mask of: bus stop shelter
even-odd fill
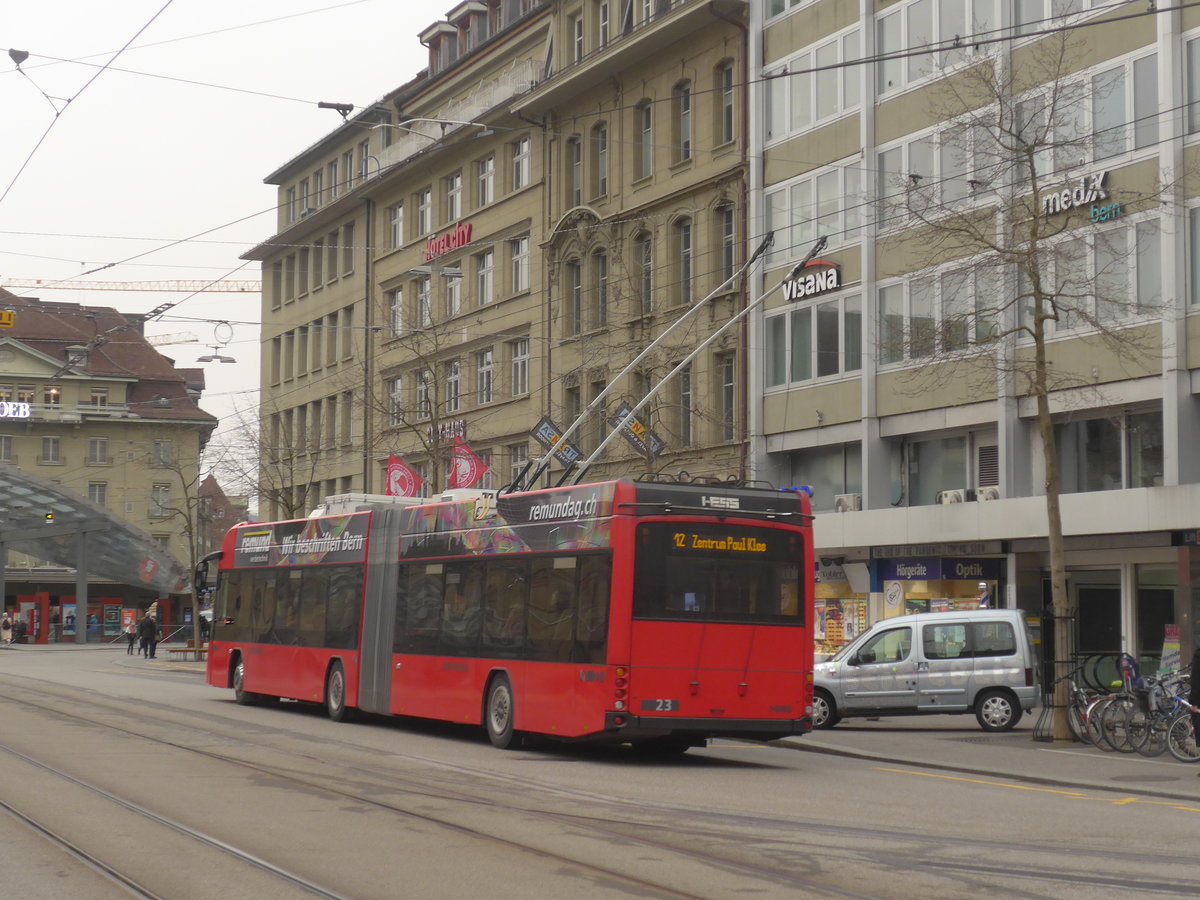
[[[75,603],[86,621],[89,575],[115,583],[128,584],[158,592],[161,597],[188,590],[187,569],[150,536],[72,490],[13,465],[0,463],[0,557],[0,597],[5,597],[8,550],[15,550],[76,570]],[[48,627],[46,611],[42,612],[32,638],[44,642]],[[87,642],[87,627],[75,628],[75,643]]]

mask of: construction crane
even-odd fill
[[[65,290],[84,290],[126,292],[142,291],[149,292],[204,292],[237,293],[261,293],[263,283],[259,280],[218,280],[214,281],[194,280],[130,281],[96,281],[41,279],[18,280],[12,279],[0,284],[0,288],[10,289]]]

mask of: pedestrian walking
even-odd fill
[[[159,637],[159,629],[155,618],[148,612],[139,623],[138,633],[142,643],[143,655],[149,658],[156,658],[156,648]]]
[[[13,623],[8,613],[6,611],[0,619],[0,640],[5,644],[11,644],[13,636]]]
[[[130,621],[126,626],[124,630],[124,634],[127,640],[127,655],[133,655],[135,640],[138,635],[138,628],[134,622]]]

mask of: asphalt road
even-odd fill
[[[0,651],[0,796],[5,895],[26,898],[159,896],[164,897],[545,898],[676,897],[1090,897],[1115,889],[1127,896],[1193,896],[1200,877],[1190,840],[1200,803],[998,778],[969,771],[974,720],[953,720],[940,752],[965,756],[962,770],[726,741],[673,760],[644,761],[623,749],[544,748],[497,752],[476,729],[397,720],[334,724],[315,709],[293,704],[270,708],[236,707],[230,692],[206,687],[196,667],[127,657],[122,650],[40,651]],[[870,728],[845,733],[870,749]],[[838,729],[817,739],[831,745]]]

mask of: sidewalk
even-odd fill
[[[833,728],[775,742],[800,751],[855,757],[889,766],[913,767],[966,777],[1017,781],[1028,784],[1102,791],[1200,803],[1200,764],[1181,763],[1168,753],[1155,757],[1109,752],[1074,742],[1034,742],[1033,733],[1037,712],[1025,716],[1017,728],[1007,733],[984,732],[970,715],[895,717],[877,720],[848,719]]]

